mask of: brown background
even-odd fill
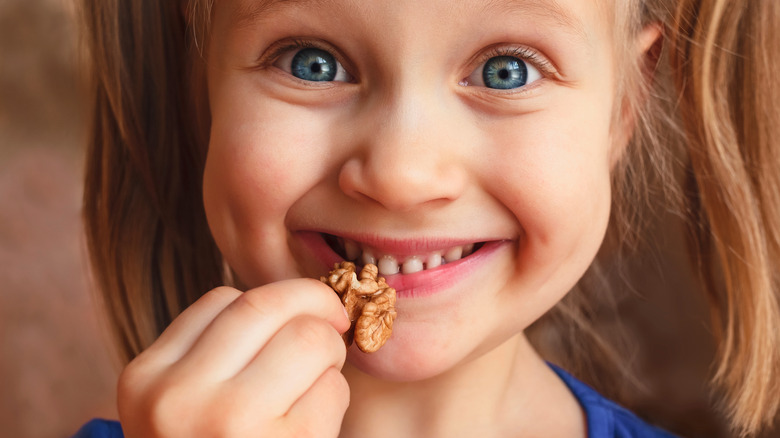
[[[82,423],[95,416],[115,417],[113,390],[117,372],[107,346],[107,339],[90,296],[85,266],[80,219],[82,152],[84,132],[84,100],[77,70],[76,34],[71,3],[65,0],[0,0],[0,437],[66,437],[75,432]]]
[[[70,0],[0,0],[0,435],[11,437],[67,437],[92,416],[115,418],[114,385],[118,371],[89,285],[80,219],[85,109],[83,80],[78,73],[79,60],[74,10]],[[672,429],[682,431],[692,437],[726,437],[721,421],[709,408],[704,384],[713,350],[708,334],[704,304],[692,290],[689,279],[680,273],[687,262],[679,244],[683,240],[673,214],[657,224],[656,247],[628,270],[653,268],[633,293],[636,298],[621,304],[627,329],[642,334],[647,343],[638,344],[635,356],[627,359],[636,363],[649,393],[637,395],[638,410]],[[657,396],[662,397],[663,403],[650,403]]]

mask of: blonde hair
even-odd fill
[[[638,246],[651,190],[660,187],[670,207],[684,214],[691,259],[711,305],[712,325],[719,348],[713,381],[724,394],[722,400],[734,431],[742,436],[754,435],[774,421],[780,406],[780,147],[780,81],[774,77],[780,66],[780,2],[724,0],[642,0],[626,8],[634,18],[623,24],[617,16],[617,28],[636,36],[645,25],[663,24],[663,53],[654,53],[632,65],[631,47],[619,47],[627,61],[619,67],[625,76],[619,82],[619,112],[627,111],[637,123],[632,141],[613,174],[614,204],[609,241]],[[563,302],[559,311],[586,333],[593,330],[592,318],[598,308],[587,302],[604,288],[602,265],[598,259],[578,287],[582,290]],[[594,332],[590,339],[577,342],[595,345],[612,365],[621,368],[617,354],[604,341],[607,336]],[[602,295],[598,302],[610,301]]]
[[[777,141],[780,135],[780,94],[774,74],[780,70],[780,2],[724,0],[633,0],[614,16],[617,41],[631,41],[647,24],[656,23],[663,28],[663,44],[653,48],[649,58],[630,56],[635,47],[617,47],[620,56],[617,115],[627,115],[636,127],[633,138],[613,173],[613,217],[607,243],[638,243],[651,190],[662,187],[668,200],[685,214],[690,237],[690,253],[712,305],[713,325],[720,349],[713,382],[724,391],[725,407],[736,430],[743,435],[755,434],[777,415],[780,390],[780,310],[777,303],[780,283],[780,161]],[[83,13],[93,81],[93,124],[89,144],[84,201],[84,215],[94,274],[122,352],[128,360],[147,347],[177,314],[206,291],[223,283],[228,272],[209,233],[200,196],[209,117],[197,109],[206,106],[199,55],[208,34],[211,0],[191,0],[185,14],[178,2],[83,0]],[[594,328],[593,320],[600,317],[596,303],[611,299],[600,291],[603,266],[615,260],[602,255],[579,285],[545,321],[552,322],[575,357],[569,365],[576,369],[596,372],[601,351],[609,360],[610,342]],[[602,366],[621,366],[615,356]]]
[[[780,304],[777,299],[780,280],[780,149],[780,82],[775,76],[780,64],[777,55],[780,51],[780,3],[773,1],[750,2],[722,0],[703,2],[683,1],[674,18],[680,24],[671,36],[670,62],[681,101],[680,107],[689,153],[687,201],[693,253],[712,298],[714,319],[721,348],[715,379],[727,392],[729,414],[743,434],[752,433],[776,416],[780,402]]]

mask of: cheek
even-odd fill
[[[287,233],[284,221],[288,210],[313,186],[324,177],[326,142],[330,141],[325,136],[327,123],[320,118],[308,117],[292,106],[269,103],[261,105],[246,101],[236,96],[224,111],[219,104],[213,105],[211,134],[204,178],[204,202],[211,232],[227,261],[248,287],[298,276],[287,250]]]
[[[600,247],[608,222],[611,201],[609,163],[610,142],[609,131],[609,107],[593,110],[598,116],[572,108],[569,112],[557,111],[555,115],[540,113],[526,118],[521,126],[496,128],[494,141],[507,146],[502,148],[501,160],[493,160],[498,175],[492,189],[516,218],[523,232],[518,251],[517,270],[524,290],[538,290],[541,310],[548,305],[547,300],[557,299],[575,284],[587,268]]]
[[[610,143],[608,119],[585,119],[578,123],[569,118],[568,123],[560,123],[557,118],[539,117],[525,122],[519,135],[517,131],[501,130],[502,136],[494,141],[506,145],[494,165],[498,168],[498,183],[495,188],[508,206],[522,222],[543,232],[542,238],[551,239],[552,227],[545,224],[575,225],[594,215],[604,215],[604,209],[609,207],[610,185],[609,160]]]

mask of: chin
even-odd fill
[[[413,382],[425,380],[435,377],[447,371],[449,368],[439,363],[433,364],[429,362],[415,362],[406,357],[400,357],[388,351],[367,354],[355,349],[355,351],[349,350],[347,358],[348,362],[356,369],[374,378],[385,381],[396,382]]]
[[[350,365],[360,371],[377,379],[395,382],[411,382],[429,379],[445,373],[461,363],[469,353],[459,352],[458,348],[447,342],[432,342],[428,339],[420,339],[412,329],[406,333],[398,326],[386,344],[374,353],[364,353],[354,344],[348,349],[347,360]]]

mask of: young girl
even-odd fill
[[[633,245],[649,191],[664,186],[671,206],[685,213],[694,264],[712,302],[715,333],[721,345],[715,378],[736,434],[752,435],[773,421],[780,398],[780,315],[778,308],[780,237],[779,93],[777,85],[780,2],[711,0],[363,0],[238,0],[144,1],[96,0],[83,3],[95,82],[94,123],[87,167],[85,214],[94,271],[128,366],[119,378],[119,422],[90,422],[80,436],[168,437],[183,436],[502,437],[668,437],[542,358],[546,338],[531,343],[527,330],[536,320],[565,333],[592,333],[599,267],[616,263],[619,247]],[[340,336],[350,324],[335,292],[316,280],[342,259],[378,263],[389,284],[397,289],[397,317],[391,339],[375,354],[345,348]],[[594,350],[592,358],[564,357],[557,363],[573,370],[600,361],[605,353]]]

